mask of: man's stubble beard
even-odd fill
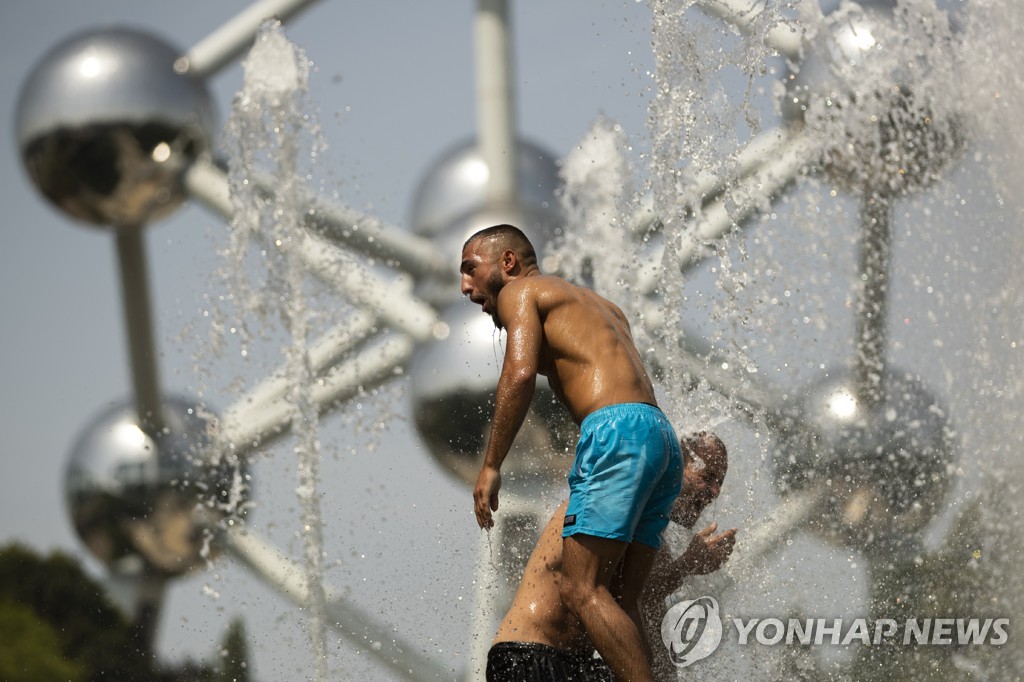
[[[490,315],[497,330],[503,330],[504,326],[498,315],[497,304],[497,297],[501,290],[505,285],[500,272],[494,271],[485,283],[489,294],[493,294],[493,309]]]

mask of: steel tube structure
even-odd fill
[[[321,412],[333,405],[356,395],[361,391],[386,382],[395,376],[395,369],[409,360],[415,347],[413,341],[406,335],[392,334],[366,346],[359,354],[333,369],[313,385],[311,399]],[[283,399],[267,403],[251,404],[239,401],[224,411],[217,428],[216,445],[218,449],[231,451],[241,456],[289,432],[295,407]]]
[[[324,238],[311,231],[303,241],[302,257],[313,273],[337,289],[339,294],[356,305],[372,309],[377,317],[394,328],[401,330],[420,340],[430,338],[438,320],[436,312],[432,307],[412,296],[412,284],[386,280]],[[234,213],[226,174],[211,162],[194,164],[185,174],[184,185],[189,195],[230,220]],[[398,295],[385,301],[382,292],[389,291],[394,293],[395,287],[399,287]],[[335,229],[342,230],[344,226],[335,224]],[[259,182],[268,183],[266,178]],[[320,220],[327,220],[322,214]]]
[[[875,194],[864,198],[862,206],[862,224],[859,260],[859,295],[856,320],[854,372],[859,401],[868,406],[881,399],[886,362],[889,267],[891,244],[891,202],[888,197]]]
[[[737,154],[736,161],[737,176],[741,177],[753,172],[762,165],[765,158],[773,158],[785,148],[792,138],[792,133],[785,129],[777,129],[760,134],[752,140]],[[719,195],[724,189],[723,180],[716,174],[703,170],[697,170],[690,179],[687,190],[694,199],[693,205],[704,205]],[[642,204],[628,222],[630,232],[641,236],[661,230],[662,223],[654,211],[653,198],[647,194],[642,200]]]
[[[164,426],[156,347],[153,330],[148,275],[148,263],[145,248],[143,227],[119,228],[116,232],[116,246],[120,275],[127,341],[135,403],[141,428],[155,437],[162,431]]]
[[[349,641],[404,679],[423,681],[450,680],[454,676],[437,661],[419,652],[416,646],[401,639],[391,627],[377,620],[375,616],[345,601],[345,595],[326,587],[328,624]],[[221,534],[227,549],[233,557],[259,576],[289,600],[301,607],[307,604],[309,595],[302,567],[289,559],[250,529],[232,528]]]
[[[821,143],[812,141],[808,135],[794,134],[782,144],[773,160],[761,164],[751,173],[738,179],[729,193],[733,208],[727,208],[725,200],[721,195],[703,207],[697,220],[680,235],[682,241],[678,249],[678,266],[683,273],[696,266],[701,260],[698,250],[702,242],[718,239],[756,212],[763,202],[778,194],[798,176],[804,166],[816,155]],[[639,290],[645,294],[652,294],[657,289],[660,279],[660,269],[656,267],[642,269],[639,281]],[[657,253],[651,260],[656,263],[662,260]],[[698,205],[701,198],[697,197],[693,205]]]
[[[192,47],[175,63],[175,69],[181,73],[186,73],[197,79],[202,79],[216,72],[240,56],[249,49],[262,21],[268,18],[275,17],[284,22],[318,0],[257,0]]]
[[[331,202],[302,187],[296,187],[300,204],[309,207],[303,216],[304,223],[313,233],[394,267],[417,278],[432,278],[455,281],[456,275],[451,264],[430,241],[339,203]],[[185,174],[184,185],[190,196],[228,219],[233,215],[227,174],[212,161],[196,162]],[[262,175],[253,178],[260,192],[273,193],[273,179]]]
[[[774,425],[779,422],[784,408],[783,400],[775,391],[755,379],[755,375],[748,373],[743,370],[730,367],[725,361],[710,354],[696,350],[681,343],[678,356],[673,357],[673,362],[686,373],[705,382],[713,390],[729,399],[735,408],[751,419],[762,418],[768,420]]]
[[[381,260],[401,271],[419,278],[433,278],[454,282],[456,278],[455,268],[430,240],[423,238],[342,204],[328,201],[302,186],[293,188],[299,204],[307,206],[308,210],[303,217],[304,223],[312,232],[372,258]],[[253,178],[259,190],[269,196],[273,195],[276,182],[273,178],[260,173]],[[227,182],[226,174],[223,181]]]
[[[700,242],[718,239],[751,216],[767,201],[778,194],[796,178],[820,145],[804,135],[795,134],[782,145],[774,159],[763,163],[753,172],[740,178],[729,192],[734,208],[728,209],[724,198],[720,196],[702,208],[698,220],[684,233],[684,242],[680,250],[678,267],[684,272],[698,263],[697,253]]]
[[[412,291],[413,283],[408,279],[386,279],[327,241],[315,235],[307,233],[298,245],[299,256],[312,274],[331,286],[348,301],[357,306],[371,310],[380,320],[392,328],[407,334],[419,341],[425,341],[433,337],[435,326],[440,320],[434,308],[414,296]]]
[[[332,203],[315,196],[308,196],[306,204],[311,209],[304,217],[305,223],[312,231],[370,257],[381,260],[399,270],[418,278],[429,278],[454,282],[456,278],[456,270],[431,241],[340,204]]]
[[[492,207],[499,208],[513,206],[518,195],[514,105],[508,5],[507,0],[478,0],[474,26],[475,41],[478,144],[489,173],[486,189],[487,202]]]
[[[709,576],[709,580],[719,590],[723,591],[744,578],[745,574],[766,557],[779,549],[780,545],[800,526],[806,522],[819,508],[819,504],[827,494],[827,486],[822,485],[807,490],[790,492],[762,524],[752,529],[744,531],[741,542],[737,543],[735,552],[720,570]]]
[[[357,310],[350,318],[330,330],[309,347],[309,358],[312,372],[318,375],[342,360],[346,354],[374,333],[375,318],[366,311]],[[287,377],[286,370],[283,366],[235,401],[237,405],[256,406],[265,406],[284,398],[292,382]]]
[[[775,158],[786,151],[793,142],[795,134],[783,128],[761,133],[752,139],[737,153],[735,165],[736,177],[744,177],[755,172],[765,163],[765,159]],[[694,205],[701,205],[720,195],[725,188],[725,181],[717,175],[699,168],[694,174],[688,190],[698,200]]]
[[[231,202],[229,185],[226,173],[210,160],[196,162],[186,170],[183,176],[183,185],[185,190],[192,199],[196,200],[226,219],[230,219],[234,212]]]
[[[767,5],[761,0],[699,0],[698,6],[706,13],[734,26],[744,34],[749,35],[753,33],[752,29],[756,21]],[[799,60],[803,41],[803,30],[787,22],[778,22],[765,34],[765,44],[791,60]]]

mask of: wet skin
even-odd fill
[[[474,511],[480,528],[493,527],[492,511],[497,510],[501,466],[530,408],[538,374],[547,376],[551,388],[578,424],[594,411],[607,406],[628,403],[656,403],[653,387],[633,342],[626,318],[618,307],[592,291],[541,273],[532,257],[532,247],[507,234],[472,238],[463,249],[461,266],[461,290],[507,332],[504,360],[496,392],[495,409],[483,462],[474,491]],[[641,682],[651,679],[639,610],[626,611],[613,599],[608,586],[619,569],[625,582],[641,590],[656,554],[652,547],[576,533],[562,541],[562,578],[558,592],[561,601],[581,622],[604,659],[619,678]]]
[[[461,290],[502,328],[507,331],[506,351],[497,390],[495,415],[477,491],[476,514],[481,527],[492,526],[491,512],[496,506],[496,493],[501,481],[498,472],[532,401],[537,374],[546,376],[551,388],[577,424],[593,411],[611,405],[634,402],[657,404],[654,389],[633,342],[627,320],[619,307],[593,292],[553,276],[544,275],[535,266],[523,265],[511,250],[498,252],[491,240],[482,239],[469,243],[462,253]]]

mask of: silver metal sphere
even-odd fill
[[[477,230],[496,224],[509,223],[522,228],[540,254],[563,221],[560,204],[557,197],[561,182],[557,165],[552,155],[529,143],[520,141],[518,149],[518,199],[513,205],[489,206],[486,198],[487,168],[474,140],[455,146],[429,171],[419,185],[414,198],[412,212],[412,227],[415,232],[432,240],[441,252],[450,258],[452,273],[458,272],[463,243]],[[418,296],[440,307],[450,305],[459,298],[459,290],[447,283],[432,281],[420,281],[415,292]]]
[[[74,527],[88,549],[108,567],[122,574],[150,572],[171,577],[191,570],[216,553],[214,526],[229,516],[242,514],[248,492],[246,470],[236,461],[213,461],[208,447],[207,418],[192,401],[181,398],[168,398],[163,407],[165,427],[155,438],[141,429],[133,404],[117,405],[98,417],[79,438],[71,454],[65,477],[65,496]]]
[[[411,214],[411,225],[416,234],[431,237],[446,233],[457,223],[486,208],[486,189],[489,175],[487,166],[474,139],[456,145],[439,160],[420,182],[414,196]],[[554,155],[531,143],[520,140],[517,147],[517,178],[519,198],[518,208],[526,212],[560,212],[556,193],[561,183]]]
[[[832,141],[824,156],[825,168],[831,181],[848,190],[892,195],[923,187],[936,180],[947,165],[960,154],[965,145],[958,102],[948,101],[948,66],[943,60],[956,49],[939,31],[925,31],[911,22],[920,20],[916,13],[908,16],[895,12],[895,0],[862,0],[843,4],[826,18],[824,27],[805,48],[805,55],[797,71],[787,74],[783,113],[790,122],[810,128],[818,138]]]
[[[800,420],[811,428],[805,434],[782,438],[775,460],[776,481],[783,492],[823,485],[827,491],[820,521],[813,528],[828,540],[868,550],[887,549],[895,538],[906,538],[923,528],[937,513],[952,482],[951,469],[956,458],[954,435],[945,409],[912,374],[890,371],[884,378],[881,399],[868,403],[859,397],[851,372],[839,370],[807,389]]]
[[[470,484],[475,483],[480,468],[493,413],[496,387],[503,355],[503,345],[490,317],[471,304],[459,302],[442,312],[442,320],[450,331],[446,338],[428,342],[419,348],[411,364],[412,400],[416,427],[434,458],[455,477]],[[515,492],[532,493],[565,481],[572,460],[577,429],[542,377],[538,382],[531,410],[502,468],[503,489]]]
[[[411,365],[413,403],[417,428],[434,458],[461,481],[475,483],[490,426],[503,349],[491,318],[465,302],[457,302],[460,290],[454,285],[422,282],[416,294],[445,308],[441,318],[450,331],[448,337],[418,346]],[[479,229],[499,223],[517,224],[541,254],[562,217],[557,197],[560,179],[553,157],[531,144],[519,142],[518,201],[512,206],[489,206],[486,199],[487,168],[474,140],[455,147],[428,174],[418,187],[413,206],[413,230],[434,240],[441,252],[450,255],[453,272],[457,272],[464,242]],[[525,492],[545,488],[566,477],[577,430],[543,379],[539,381],[531,411],[502,470],[506,489]]]
[[[179,51],[149,34],[127,29],[106,29],[75,35],[57,46],[31,71],[20,93],[16,117],[17,139],[24,164],[33,181],[50,201],[73,217],[93,224],[120,227],[140,227],[174,210],[185,198],[180,179],[186,166],[209,149],[213,133],[213,108],[204,83],[174,70]]]

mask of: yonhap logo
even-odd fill
[[[708,657],[719,648],[730,624],[735,631],[735,636],[729,635],[731,646],[854,646],[875,647],[884,644],[915,648],[923,646],[1004,646],[1009,642],[1011,635],[1010,619],[989,617],[933,618],[910,617],[900,621],[890,618],[730,618],[723,622],[716,599],[708,595],[690,600],[682,601],[670,607],[661,622],[661,638],[674,665],[682,669]]]
[[[722,639],[723,629],[717,601],[712,597],[704,596],[693,600],[679,602],[670,608],[663,619],[661,626],[662,641],[668,650],[672,661],[677,667],[686,667],[697,661],[704,659],[716,650]]]

